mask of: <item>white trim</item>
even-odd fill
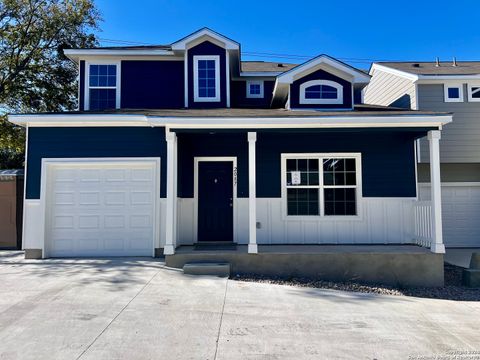
[[[84,87],[85,85],[84,94],[84,109],[89,111],[90,107],[90,89],[116,89],[116,107],[118,110],[121,106],[121,61],[98,60],[94,62],[85,61],[85,76]],[[90,66],[93,65],[116,65],[116,86],[112,87],[104,86],[90,87],[90,78],[89,80]]]
[[[297,75],[301,74],[319,66],[323,64],[327,65],[337,70],[350,76],[352,83],[368,83],[371,77],[364,73],[337,60],[325,55],[321,55],[314,58],[283,73],[277,77],[277,81],[282,84],[291,84],[295,79]]]
[[[247,80],[246,83],[246,98],[264,98],[264,81],[262,80]],[[260,87],[260,93],[258,94],[251,94],[250,91],[250,85],[259,85]]]
[[[476,87],[480,88],[480,82],[478,83],[469,83],[467,84],[468,96],[468,101],[471,102],[480,102],[480,98],[473,98],[473,94],[472,87]],[[478,92],[480,91],[480,90],[475,91]]]
[[[77,58],[84,56],[135,56],[158,55],[168,55],[173,56],[174,52],[170,50],[158,49],[64,49],[64,55],[72,59]]]
[[[230,74],[230,55],[229,50],[227,50],[225,51],[226,55],[226,107],[229,108],[230,108],[230,79],[231,81]]]
[[[27,124],[26,128],[25,151],[24,175],[23,193],[22,226],[22,250],[26,249],[25,248],[25,237],[26,231],[25,227],[26,221],[27,195],[27,188],[28,164],[28,150],[29,140],[28,142],[29,136],[29,128]]]
[[[412,81],[417,81],[419,78],[419,76],[406,72],[399,70],[383,65],[377,63],[373,63],[369,71],[369,75],[373,75],[374,71],[377,70],[388,73],[394,75],[399,76]]]
[[[188,108],[189,102],[189,97],[188,88],[189,90],[188,83],[188,48],[185,52],[184,71],[184,107],[187,108]]]
[[[193,242],[196,243],[198,242],[198,188],[199,162],[232,162],[233,180],[233,202],[232,200],[233,208],[233,242],[236,243],[238,238],[237,231],[235,224],[236,214],[237,192],[237,157],[194,157],[194,199],[193,238]]]
[[[328,80],[324,80],[318,79],[320,80],[313,80],[302,83],[299,88],[299,103],[302,104],[343,104],[343,86],[336,82]],[[337,99],[309,99],[305,97],[306,89],[312,86],[317,86],[320,85],[324,85],[332,87],[337,90]]]
[[[203,37],[209,37],[221,43],[225,49],[232,50],[239,50],[240,47],[239,44],[231,40],[226,37],[211,30],[207,28],[203,28],[172,44],[171,47],[173,51],[180,51],[186,49],[190,43]]]
[[[362,158],[361,153],[351,152],[353,153],[281,153],[281,187],[282,209],[282,216],[284,221],[312,220],[329,221],[341,221],[362,220],[362,204],[363,200],[362,177]],[[356,188],[356,215],[333,216],[324,214],[324,199],[323,190],[325,186],[323,182],[323,176],[322,159],[331,158],[355,159],[356,171],[356,186],[343,186],[346,188]],[[319,185],[314,187],[319,189],[319,215],[288,215],[287,208],[287,196],[286,173],[286,159],[319,159]],[[295,188],[302,188],[302,186],[295,186]]]
[[[176,168],[177,156],[177,138],[175,132],[166,131],[165,136],[167,143],[167,181],[166,220],[164,255],[172,255],[175,253],[176,243],[176,239],[177,215],[176,211],[177,205],[177,194],[176,190],[177,176]]]
[[[463,102],[464,100],[464,93],[463,89],[464,85],[461,83],[445,83],[443,84],[444,92],[444,102]],[[448,92],[449,88],[458,88],[459,90],[459,97],[457,98],[450,98]]]
[[[249,203],[248,207],[249,217],[248,222],[249,226],[248,247],[248,253],[258,253],[257,236],[257,230],[256,225],[257,221],[256,200],[256,150],[257,132],[248,132],[247,138],[248,140],[248,171],[249,193]]]
[[[195,55],[193,58],[194,65],[193,74],[194,102],[221,102],[221,87],[220,76],[221,78],[220,69],[220,57],[217,55]],[[199,97],[198,76],[198,62],[201,60],[213,60],[215,63],[215,97]]]
[[[57,165],[83,165],[88,164],[97,165],[102,163],[109,164],[123,164],[127,165],[132,164],[136,165],[141,164],[145,164],[154,165],[155,181],[155,195],[153,206],[154,211],[152,249],[152,257],[155,257],[155,246],[160,234],[159,224],[160,218],[159,208],[158,204],[160,200],[160,173],[161,169],[160,164],[161,159],[154,157],[98,157],[93,158],[42,158],[41,165],[40,205],[43,216],[43,234],[38,235],[43,237],[42,246],[42,257],[47,259],[49,250],[47,246],[46,230],[47,212],[48,211],[46,207],[47,203],[46,199],[47,195],[48,173],[50,166]]]
[[[432,234],[431,251],[435,253],[445,253],[445,247],[443,241],[442,216],[441,191],[440,162],[440,148],[439,141],[441,137],[441,132],[438,130],[432,130],[428,132],[430,160],[431,197],[432,225]]]
[[[213,127],[227,129],[290,128],[328,128],[335,127],[339,128],[384,127],[439,127],[452,122],[452,115],[417,115],[371,116],[322,116],[321,112],[317,112],[319,116],[303,117],[246,117],[171,117],[119,114],[77,114],[65,115],[61,114],[43,115],[30,114],[26,115],[9,115],[8,120],[12,123],[19,125],[35,127],[68,127],[89,126],[93,127],[100,126],[153,126],[198,129]]]

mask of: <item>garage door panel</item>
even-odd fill
[[[459,185],[453,184],[442,184],[442,213],[444,242],[447,247],[467,247],[471,246],[476,247],[480,246],[480,185],[472,184]],[[424,185],[420,187],[420,198],[426,200],[430,200],[430,187]]]
[[[49,181],[47,200],[48,211],[47,235],[50,239],[48,249],[50,256],[151,256],[153,244],[156,188],[155,164],[122,163],[120,164],[64,164],[54,165],[48,173]]]

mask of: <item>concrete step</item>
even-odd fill
[[[223,277],[228,277],[230,274],[230,263],[206,262],[198,262],[196,263],[187,263],[183,266],[183,270],[184,274],[195,275],[209,275]]]

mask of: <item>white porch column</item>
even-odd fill
[[[440,150],[439,141],[441,137],[441,132],[438,130],[433,130],[428,132],[429,149],[430,157],[431,198],[432,208],[432,222],[433,220],[432,229],[433,227],[432,236],[431,251],[435,253],[445,253],[445,247],[443,243],[442,220],[441,197],[441,188],[440,165]]]
[[[172,255],[175,253],[176,241],[176,212],[177,194],[176,190],[177,176],[177,168],[176,163],[177,159],[177,138],[175,132],[166,132],[167,150],[167,191],[166,214],[166,241],[164,249],[164,255]]]
[[[256,146],[257,132],[248,132],[248,161],[249,171],[248,175],[249,181],[249,236],[248,253],[252,253],[254,254],[258,253],[258,248],[256,240]]]

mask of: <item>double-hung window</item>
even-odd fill
[[[87,101],[87,105],[86,108],[90,110],[97,110],[114,109],[119,107],[118,85],[119,79],[118,80],[119,64],[88,64],[88,92],[86,97]]]
[[[351,216],[358,215],[358,202],[360,182],[360,154],[323,154],[289,155],[283,154],[282,158],[283,164],[284,192],[286,200],[286,216]]]
[[[216,102],[220,101],[220,75],[219,56],[194,56],[194,102]]]

